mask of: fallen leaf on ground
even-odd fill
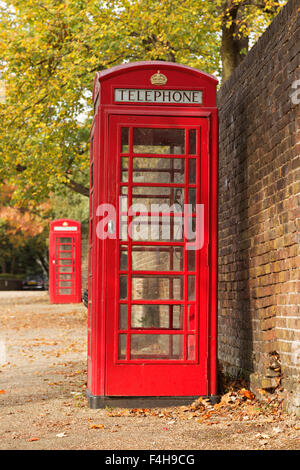
[[[63,433],[56,434],[56,437],[63,438],[61,437],[66,437],[67,436],[65,432],[61,432]]]
[[[102,424],[91,424],[91,429],[104,429],[104,425]]]
[[[253,400],[255,397],[255,396],[251,391],[244,388],[242,388],[239,392],[240,394],[249,399]]]
[[[7,392],[4,390],[0,390],[0,394],[5,394]]]
[[[27,442],[30,442],[37,441],[40,439],[36,437],[33,437],[27,440]]]

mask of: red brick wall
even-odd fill
[[[232,76],[220,89],[218,99],[220,114],[219,223],[219,361],[224,370],[232,374],[243,373],[249,376],[253,390],[263,389],[272,390],[283,387],[286,408],[300,412],[300,385],[299,381],[300,361],[300,236],[299,231],[300,209],[300,106],[291,96],[300,77],[300,42],[299,1],[291,0],[281,12]]]

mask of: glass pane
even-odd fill
[[[127,299],[127,275],[121,275],[120,278],[120,282],[119,286],[120,290],[119,297],[121,299]]]
[[[186,217],[185,220],[185,234],[188,241],[194,241],[196,237],[196,218],[194,217]]]
[[[139,276],[140,277],[134,276],[132,279],[132,298],[135,300],[160,300],[158,299],[167,300],[183,300],[183,276],[169,276],[149,275]]]
[[[120,211],[123,212],[127,212],[128,208],[128,187],[126,186],[122,186],[121,188],[121,192],[119,200]]]
[[[137,157],[133,159],[133,182],[160,183],[180,183],[184,184],[184,159],[174,158],[155,158]]]
[[[131,310],[131,328],[164,328],[181,329],[183,324],[183,305],[154,305],[156,304],[147,305],[132,305]]]
[[[168,154],[184,154],[185,144],[185,133],[184,129],[171,129],[149,128],[133,128],[133,152],[136,153]]]
[[[121,153],[128,153],[129,151],[129,128],[121,128]]]
[[[167,246],[132,246],[132,269],[142,271],[150,270],[155,271],[183,271],[184,255],[183,247]]]
[[[131,226],[132,230],[132,239],[138,241],[138,240],[151,241],[183,241],[184,227],[183,222],[183,218],[181,217],[166,215],[162,216],[154,215],[149,216],[145,215],[141,215],[132,218]]]
[[[59,276],[58,276],[60,280],[68,280],[72,279],[72,274],[63,274],[59,273]]]
[[[120,334],[119,337],[118,358],[121,359],[126,359],[126,351],[127,335],[125,334]]]
[[[60,287],[72,287],[72,281],[63,281],[59,283]],[[61,278],[60,279],[61,281]]]
[[[72,244],[60,244],[59,247],[59,251],[72,251]]]
[[[72,243],[72,238],[70,237],[59,237],[59,243]]]
[[[120,330],[125,329],[127,329],[127,304],[120,304],[119,309],[119,328]]]
[[[195,276],[188,276],[188,300],[195,300]]]
[[[190,360],[195,360],[195,336],[193,335],[188,335],[187,338],[187,359]]]
[[[65,258],[72,258],[73,256],[72,252],[65,252],[61,251],[59,255],[60,259]]]
[[[121,240],[126,241],[128,240],[128,226],[127,219],[129,219],[125,216],[121,216],[120,219],[120,225],[119,229],[120,237]]]
[[[196,163],[196,159],[192,158],[193,159],[189,159],[189,184],[196,184],[196,167],[197,167]]]
[[[195,311],[196,307],[195,304],[190,304],[192,305],[188,305],[188,329],[191,330],[195,330],[195,322],[196,320],[195,315]]]
[[[124,182],[128,182],[128,168],[129,158],[127,157],[122,157],[121,160],[121,181]]]
[[[58,269],[60,273],[71,273],[72,271],[72,266],[58,266],[60,267],[56,269]]]
[[[123,247],[121,247],[120,258],[120,270],[122,270],[124,271],[128,269],[128,252],[127,248]]]
[[[190,188],[188,192],[188,204],[191,204],[192,208],[191,209],[193,213],[196,211],[196,189],[194,188]]]
[[[187,270],[190,271],[195,271],[195,250],[187,250]]]
[[[189,154],[191,155],[195,155],[196,153],[196,129],[190,129],[189,132]]]
[[[142,334],[131,334],[131,347],[130,349],[131,359],[172,359],[174,360],[183,358],[183,339],[182,335],[178,335]]]
[[[146,212],[167,212],[171,210],[170,208],[174,209],[175,212],[183,212],[184,204],[184,188],[154,187],[133,187],[132,192],[132,203],[139,206],[133,207],[133,211]]]
[[[72,289],[67,288],[67,289],[60,288],[59,291],[59,295],[72,295]]]
[[[72,259],[59,259],[58,262],[60,266],[67,265],[72,265]]]

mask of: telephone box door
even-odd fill
[[[208,218],[209,164],[209,122],[207,118],[148,116],[110,116],[109,128],[108,202],[116,209],[117,218],[107,221],[106,245],[107,249],[106,290],[109,294],[106,299],[106,366],[105,395],[110,396],[192,396],[207,394],[208,314],[208,256],[209,222]]]
[[[75,221],[67,221],[65,220],[52,222],[50,232],[49,255],[49,295],[51,303],[77,303],[81,302],[81,247],[80,224]]]

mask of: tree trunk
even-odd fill
[[[238,65],[241,63],[248,51],[249,41],[249,37],[239,37],[239,28],[235,21],[240,17],[243,8],[239,5],[233,5],[231,0],[227,0],[225,8],[230,10],[224,19],[222,27],[222,43],[221,47],[222,69],[222,82],[225,82],[230,76]],[[232,21],[232,23],[228,28],[228,20]]]

